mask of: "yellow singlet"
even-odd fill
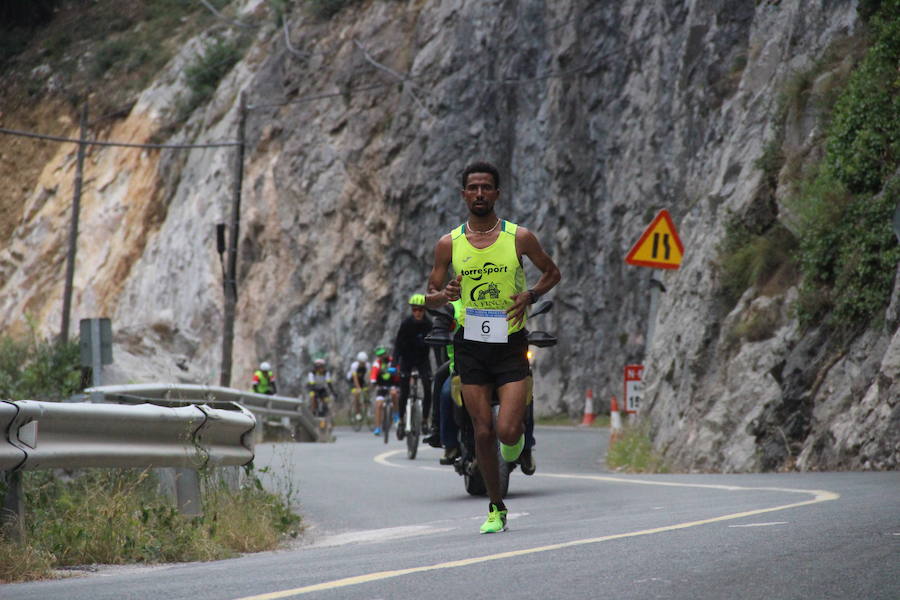
[[[465,326],[465,308],[506,311],[513,304],[512,295],[523,292],[526,288],[524,270],[517,254],[515,241],[517,225],[504,220],[501,224],[498,239],[487,248],[479,249],[471,245],[465,236],[465,223],[451,231],[452,245],[452,266],[457,275],[462,274],[461,287],[461,298],[463,306],[459,320],[460,326]],[[511,334],[525,327],[524,321],[514,327],[509,321],[507,334]]]

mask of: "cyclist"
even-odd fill
[[[391,357],[385,347],[378,347],[375,351],[375,356],[369,378],[376,395],[375,410],[375,419],[376,427],[372,433],[377,436],[383,432],[380,426],[382,422],[383,410],[393,408],[395,423],[397,419],[396,411],[398,400],[398,391],[399,375]],[[384,402],[390,397],[391,407],[385,407]]]
[[[449,360],[449,371],[441,387],[440,396],[437,401],[440,405],[439,419],[440,437],[444,450],[444,456],[438,461],[443,465],[452,465],[460,455],[458,434],[459,428],[454,417],[453,402],[451,391],[451,381],[455,375],[455,366],[453,345],[449,344],[446,348],[446,353]],[[451,302],[454,312],[454,317],[450,329],[451,334],[457,329],[459,316],[462,309],[462,301],[458,299]]]
[[[362,408],[361,399],[367,390],[368,384],[368,373],[369,369],[368,356],[365,352],[361,351],[356,355],[356,359],[351,364],[347,375],[347,379],[351,387],[351,403],[352,401],[351,413],[354,419],[358,420],[362,418],[361,412]]]
[[[430,349],[424,340],[432,328],[432,323],[425,313],[425,296],[421,294],[413,294],[408,301],[411,313],[407,318],[402,321],[396,336],[394,350],[399,360],[400,374],[400,390],[399,405],[400,423],[398,427],[398,436],[402,439],[407,399],[410,392],[410,378],[413,368],[417,369],[423,388],[422,417],[423,433],[430,432],[427,426],[431,404],[431,378]]]
[[[463,399],[475,430],[476,457],[490,498],[488,517],[481,527],[482,534],[505,531],[507,511],[500,492],[496,444],[499,439],[503,459],[511,463],[518,459],[525,444],[524,425],[528,397],[527,380],[529,368],[525,327],[527,307],[560,282],[560,270],[531,231],[497,217],[494,206],[500,194],[500,176],[496,166],[479,161],[463,169],[461,195],[468,208],[468,221],[440,238],[436,245],[426,304],[434,309],[461,297],[463,304],[459,327],[454,337],[455,364],[461,378]],[[522,256],[526,256],[542,274],[532,289],[526,287]],[[499,409],[495,426],[491,404],[495,390],[499,398]],[[451,264],[456,276],[447,280]]]
[[[309,391],[310,404],[313,414],[317,416],[322,416],[327,410],[327,397],[335,398],[331,372],[326,369],[326,362],[324,358],[318,358],[314,360],[313,370],[308,373],[307,382],[307,387]],[[318,405],[321,398],[323,405]]]
[[[266,360],[259,365],[259,369],[254,372],[251,382],[253,392],[261,394],[273,395],[277,393],[277,388],[274,374],[270,364]]]

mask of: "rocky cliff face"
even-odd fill
[[[246,91],[248,145],[244,170],[233,385],[242,387],[258,360],[274,362],[285,392],[296,392],[313,353],[326,352],[342,369],[355,352],[391,342],[409,295],[424,288],[436,239],[466,217],[458,191],[460,170],[471,160],[484,157],[500,165],[503,179],[498,215],[533,229],[562,269],[563,281],[552,294],[557,307],[534,326],[554,331],[561,345],[537,353],[538,409],[580,411],[587,387],[601,400],[621,393],[623,364],[645,362],[645,407],[658,446],[678,468],[740,471],[779,468],[896,468],[899,452],[900,343],[898,290],[884,323],[867,331],[840,355],[813,332],[801,332],[789,310],[793,287],[766,296],[753,289],[728,313],[717,299],[716,255],[728,215],[760,203],[762,173],[753,165],[770,135],[779,91],[792,72],[810,66],[834,41],[853,34],[858,24],[853,4],[826,0],[795,3],[720,0],[615,3],[457,0],[434,3],[369,0],[349,7],[328,21],[294,17],[288,23],[290,48],[259,2],[244,2],[238,17],[260,24],[254,44],[207,104],[169,141],[198,143],[235,139],[239,92]],[[213,225],[228,219],[234,156],[231,148],[184,151],[95,148],[89,153],[72,317],[111,316],[117,341],[114,377],[120,381],[184,381],[217,383],[222,322],[222,278]],[[65,145],[44,168],[14,234],[0,255],[0,321],[12,330],[28,312],[51,333],[60,321],[64,255],[75,152]],[[629,248],[661,207],[671,210],[686,248],[682,269],[662,275],[665,286],[653,339],[645,349],[650,273],[622,262]],[[186,46],[121,121],[103,134],[119,141],[148,142],[169,125],[183,87],[183,70],[204,43],[199,37]],[[771,338],[735,346],[729,334],[735,324],[763,310],[779,323]],[[813,118],[796,132],[801,137],[816,126]]]

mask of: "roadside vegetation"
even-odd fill
[[[670,469],[662,455],[653,448],[649,431],[645,423],[625,426],[615,441],[611,441],[607,454],[607,466],[614,470],[632,473],[668,473]]]
[[[27,400],[60,401],[83,389],[81,371],[79,365],[79,344],[73,341],[63,344],[58,344],[39,338],[32,325],[30,334],[27,339],[16,339],[7,335],[0,336],[0,400]]]
[[[798,74],[786,85],[776,123],[776,133],[755,165],[764,172],[764,184],[773,196],[777,186],[786,186],[782,208],[769,219],[756,219],[743,215],[733,215],[720,250],[721,293],[729,309],[751,285],[764,294],[767,286],[779,292],[800,280],[800,296],[793,310],[804,328],[824,324],[839,332],[854,332],[873,323],[889,303],[900,248],[890,226],[893,214],[900,198],[900,75],[895,67],[900,61],[900,0],[861,2],[860,13],[868,19],[868,35],[861,39],[862,48],[832,48],[812,69]],[[799,114],[810,102],[825,126],[817,147],[804,156],[786,156],[783,150],[785,124],[789,114]],[[844,74],[838,66],[848,54],[861,56],[856,65]]]
[[[51,577],[58,568],[97,564],[148,563],[221,559],[241,553],[273,549],[287,537],[294,537],[302,530],[300,517],[292,512],[293,489],[289,486],[277,495],[265,490],[251,466],[243,470],[242,484],[233,490],[212,473],[202,471],[204,516],[192,518],[181,515],[162,490],[153,471],[126,469],[41,470],[24,472],[25,512],[23,541],[18,541],[9,528],[0,532],[0,583]],[[8,400],[32,399],[57,402],[82,389],[77,342],[58,346],[33,335],[26,341],[3,336],[0,340],[0,398]],[[0,497],[6,496],[6,481],[0,476]]]
[[[251,468],[244,471],[244,485],[233,491],[206,474],[204,484],[204,515],[194,518],[182,516],[160,489],[153,472],[128,469],[86,469],[73,473],[58,474],[48,471],[25,472],[24,479],[26,513],[24,541],[18,542],[8,536],[0,538],[0,583],[51,577],[56,569],[86,565],[201,561],[227,558],[242,553],[274,549],[285,537],[296,537],[301,530],[300,518],[290,510],[290,502],[265,490]]]

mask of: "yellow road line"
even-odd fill
[[[772,491],[813,495],[813,499],[778,506],[747,511],[649,529],[571,541],[463,559],[404,569],[376,572],[285,590],[240,598],[235,600],[273,600],[389,579],[417,573],[462,567],[476,564],[621,539],[657,534],[795,508],[838,499],[840,494],[824,490],[810,490],[769,487],[750,487],[723,485],[668,482],[591,475],[559,474],[542,473],[543,477],[568,478],[594,480],[615,483],[713,489],[729,491]],[[389,451],[377,456],[374,460],[380,464],[395,466],[385,461],[387,457],[400,451]]]
[[[373,458],[374,462],[386,466],[398,468],[404,468],[404,465],[395,464],[388,461],[387,458],[394,455],[406,451],[404,450],[392,450],[381,453]]]

